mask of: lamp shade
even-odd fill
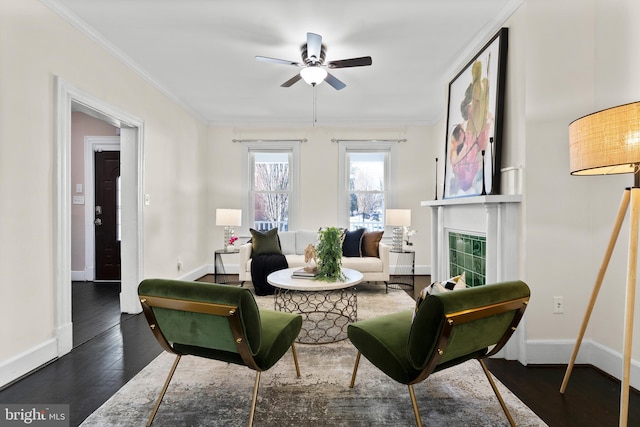
[[[588,115],[574,121],[569,126],[570,165],[571,175],[593,175],[634,173],[636,167],[640,162],[640,101],[611,108]]]
[[[241,222],[242,210],[238,209],[216,209],[216,226],[240,226]]]
[[[324,81],[328,73],[325,69],[318,66],[307,66],[300,71],[300,75],[305,82],[313,86]]]
[[[387,209],[385,213],[385,224],[388,226],[411,226],[411,209]]]

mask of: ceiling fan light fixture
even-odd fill
[[[309,66],[304,68],[300,71],[300,75],[305,82],[310,85],[314,86],[322,82],[326,78],[328,73],[324,68],[317,66]]]

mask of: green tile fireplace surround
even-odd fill
[[[477,235],[449,231],[449,270],[451,276],[461,275],[464,271],[467,286],[471,287],[480,286],[486,284],[486,237]]]

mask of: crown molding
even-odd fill
[[[187,105],[155,79],[144,69],[121,50],[114,45],[66,6],[57,0],[40,0],[40,2],[66,21],[105,51],[130,69],[145,81],[154,87],[173,102],[178,105],[206,126],[207,120],[197,112]]]

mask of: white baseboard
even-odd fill
[[[213,274],[214,269],[213,264],[206,264],[202,266],[189,272],[185,273],[177,278],[180,280],[193,281],[198,279],[208,274]]]
[[[86,280],[85,275],[86,277],[84,269],[83,271],[71,271],[71,280],[74,281],[84,281]]]
[[[54,359],[58,356],[58,345],[56,339],[51,339],[27,351],[17,355],[12,358],[2,362],[0,365],[0,388],[14,381]]]
[[[589,364],[620,380],[622,376],[623,367],[622,366],[623,361],[622,354],[591,340],[583,340],[578,353],[575,364]],[[575,340],[528,340],[526,347],[526,352],[527,364],[568,364],[575,345]],[[633,360],[631,362],[630,385],[637,390],[640,389],[640,362]]]

